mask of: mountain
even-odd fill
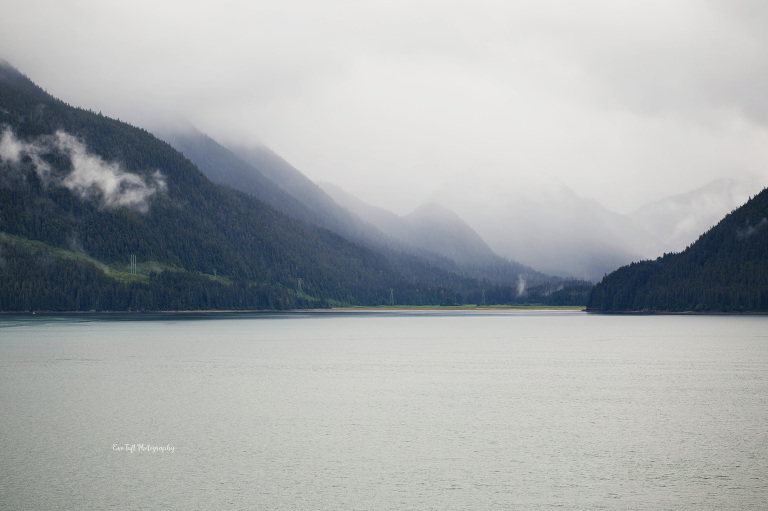
[[[350,240],[370,248],[387,257],[393,265],[400,266],[400,258],[417,258],[430,265],[458,275],[487,281],[499,285],[516,285],[522,277],[532,285],[555,283],[559,285],[562,279],[551,277],[496,255],[478,235],[454,213],[436,204],[426,205],[404,218],[366,204],[330,184],[317,185],[280,157],[264,146],[226,148],[197,130],[159,131],[160,136],[189,158],[212,180],[246,192],[264,201],[293,218],[328,229]]]
[[[587,292],[580,284],[558,283],[563,289],[530,288],[521,292],[512,285],[494,285],[431,265],[422,258],[406,254],[396,256],[347,240],[337,233],[293,218],[250,194],[212,182],[184,155],[143,129],[65,103],[48,94],[5,62],[0,69],[0,310],[127,310],[272,309],[383,304],[420,305],[539,302],[565,304],[583,301]],[[271,187],[272,200],[294,200]]]
[[[339,204],[379,230],[386,235],[402,242],[416,250],[440,254],[459,264],[484,263],[496,262],[499,258],[473,229],[452,211],[436,203],[431,203],[423,205],[404,217],[399,216],[386,210],[367,204],[344,191],[339,187],[330,183],[321,183],[320,186]]]
[[[596,285],[589,295],[587,309],[599,311],[684,311],[717,312],[750,311],[768,312],[768,188],[729,214],[681,253],[667,253],[660,258],[630,264],[613,272]]]
[[[181,129],[157,129],[156,134],[186,156],[213,182],[227,185],[252,195],[294,219],[333,231],[351,240],[360,241],[378,236],[357,218],[339,206],[316,185],[288,163],[265,147],[239,148],[236,152],[221,145],[208,136],[193,128]]]
[[[405,240],[413,244],[420,244],[427,250],[440,254],[462,265],[495,263],[499,259],[477,233],[452,211],[436,203],[430,203],[421,206],[403,218],[406,230],[403,234]]]
[[[658,239],[663,252],[680,252],[693,242],[703,233],[713,226],[728,213],[744,203],[752,191],[760,189],[754,182],[732,179],[719,179],[704,186],[683,194],[675,195],[644,205],[627,216]]]
[[[244,191],[270,205],[277,210],[304,221],[309,221],[312,217],[312,212],[299,201],[276,185],[273,181],[207,136],[191,126],[184,129],[173,129],[153,130],[154,134],[180,152],[197,166],[209,179],[215,183],[228,185],[236,189]]]
[[[455,300],[456,293],[477,287],[471,280],[433,268],[416,259],[398,261],[397,267],[379,253],[350,242],[332,232],[294,220],[249,195],[211,182],[183,155],[148,132],[92,112],[69,106],[49,95],[7,64],[0,66],[0,258],[1,274],[0,307],[4,310],[30,310],[272,308],[388,303],[393,292],[399,303],[441,303]]]
[[[547,275],[526,266],[497,255],[471,227],[452,211],[436,203],[430,203],[423,205],[407,215],[402,217],[384,209],[373,206],[358,199],[330,182],[319,184],[335,201],[398,243],[400,247],[420,255],[434,264],[483,280],[500,284],[518,284],[522,279],[533,285],[558,284],[564,279]],[[440,259],[434,256],[440,254]]]
[[[629,262],[661,253],[659,245],[654,236],[625,216],[609,211],[595,201],[583,198],[562,183],[546,176],[530,175],[500,180],[479,170],[469,175],[458,176],[448,182],[435,195],[437,201],[449,205],[477,231],[496,253],[546,273],[597,281],[605,274]]]
[[[262,145],[249,146],[231,147],[232,151],[306,206],[310,208],[316,217],[330,219],[324,226],[344,236],[379,249],[385,247],[420,257],[444,269],[499,283],[517,282],[520,274],[532,275],[539,282],[554,280],[530,268],[497,256],[475,231],[453,212],[435,203],[425,205],[403,218],[384,210],[367,205],[330,183],[316,184],[274,152]]]
[[[315,183],[293,166],[264,145],[258,144],[251,146],[234,146],[229,149],[242,160],[258,170],[275,183],[282,189],[300,201],[316,215],[329,219],[329,226],[347,225],[351,221],[349,212],[340,207]]]

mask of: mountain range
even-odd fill
[[[745,201],[749,190],[757,189],[757,185],[733,179],[719,180],[684,194],[672,196],[646,205],[628,214],[614,213],[593,200],[583,198],[562,183],[543,176],[529,176],[519,182],[503,186],[491,179],[484,179],[481,172],[471,177],[454,179],[436,194],[433,202],[427,202],[408,215],[402,216],[363,202],[332,182],[315,183],[263,145],[224,147],[193,128],[158,131],[158,135],[190,158],[210,179],[250,193],[295,218],[329,229],[345,237],[378,249],[385,247],[419,256],[447,269],[500,283],[515,282],[522,274],[536,281],[547,281],[546,274],[597,281],[620,266],[667,252],[680,251],[724,215]],[[435,222],[416,221],[425,211],[443,211]],[[452,204],[461,214],[444,207],[443,203]]]
[[[741,204],[752,186],[729,178],[645,206],[622,216],[576,194],[562,183],[533,175],[507,187],[483,178],[482,172],[450,180],[433,199],[403,216],[364,203],[331,183],[315,183],[264,145],[225,146],[193,128],[157,131],[157,135],[89,110],[72,107],[50,95],[7,63],[0,65],[0,310],[75,310],[270,309],[388,304],[413,305],[502,304],[518,303],[585,304],[596,310],[684,310],[717,311],[765,310],[768,199],[765,190],[718,222],[724,212]],[[694,237],[716,223],[696,241]]]
[[[761,189],[756,182],[735,179],[719,180],[680,195],[674,195],[646,205],[626,214],[612,212],[597,202],[579,195],[559,180],[536,174],[510,176],[501,183],[479,169],[471,174],[452,177],[431,199],[448,205],[477,232],[497,254],[547,273],[584,279],[596,282],[617,268],[634,261],[656,257],[666,252],[681,251],[724,216],[747,200],[749,194]]]
[[[302,180],[281,179],[279,184],[230,151],[220,151],[218,144],[196,145],[198,162],[209,157],[208,172],[218,166],[219,178],[207,176],[188,157],[145,130],[84,109],[71,107],[47,93],[5,62],[0,65],[0,235],[0,310],[111,310],[234,309],[325,307],[333,305],[508,303],[526,301],[577,303],[585,299],[589,286],[542,275],[541,281],[520,287],[525,277],[518,273],[514,282],[474,277],[446,255],[434,253],[429,257],[387,243],[388,238],[333,202],[317,186]],[[285,164],[273,155],[263,153],[279,166]],[[317,201],[298,192],[305,185],[304,192],[320,197]],[[240,185],[230,181],[240,175]],[[426,215],[420,221],[432,222]]]
[[[421,259],[444,270],[501,285],[517,285],[522,278],[530,285],[559,284],[561,279],[546,275],[526,266],[496,255],[480,236],[453,212],[437,204],[425,204],[404,218],[379,208],[368,205],[328,183],[317,185],[283,159],[264,146],[226,148],[195,129],[173,130],[164,129],[156,133],[196,164],[212,181],[230,186],[254,196],[295,219],[330,230],[348,239],[396,259],[401,254]]]

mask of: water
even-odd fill
[[[765,509],[768,494],[768,317],[595,316],[577,312],[513,312],[481,313],[317,313],[206,316],[202,315],[0,317],[0,509],[283,509],[287,510],[640,509]]]

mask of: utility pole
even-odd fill
[[[302,279],[300,278],[298,278],[297,289],[297,296],[300,297],[301,297],[302,293]]]
[[[390,288],[390,306],[394,306],[394,301],[393,288]]]

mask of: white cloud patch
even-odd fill
[[[6,129],[0,137],[0,160],[16,164],[20,163],[21,155],[24,148],[24,144],[18,141],[10,130]]]
[[[518,297],[522,296],[525,292],[527,283],[525,279],[522,275],[518,275],[517,292],[517,297]]]
[[[753,226],[749,224],[746,225],[744,229],[740,229],[736,231],[737,238],[741,240],[751,237],[755,232],[763,227],[768,224],[768,220],[764,216],[759,223]]]
[[[98,156],[88,152],[84,144],[75,137],[63,131],[58,131],[52,136],[41,137],[33,142],[26,142],[18,139],[10,129],[5,129],[0,137],[0,160],[17,166],[24,157],[28,157],[41,180],[46,184],[54,184],[65,187],[83,199],[98,201],[102,207],[109,208],[126,207],[144,213],[148,211],[150,198],[156,194],[165,191],[167,187],[164,177],[159,171],[155,171],[149,181],[138,174],[125,171],[117,162],[107,162]],[[71,163],[71,168],[66,174],[54,176],[50,165],[42,156],[52,153],[57,153],[68,157]]]

